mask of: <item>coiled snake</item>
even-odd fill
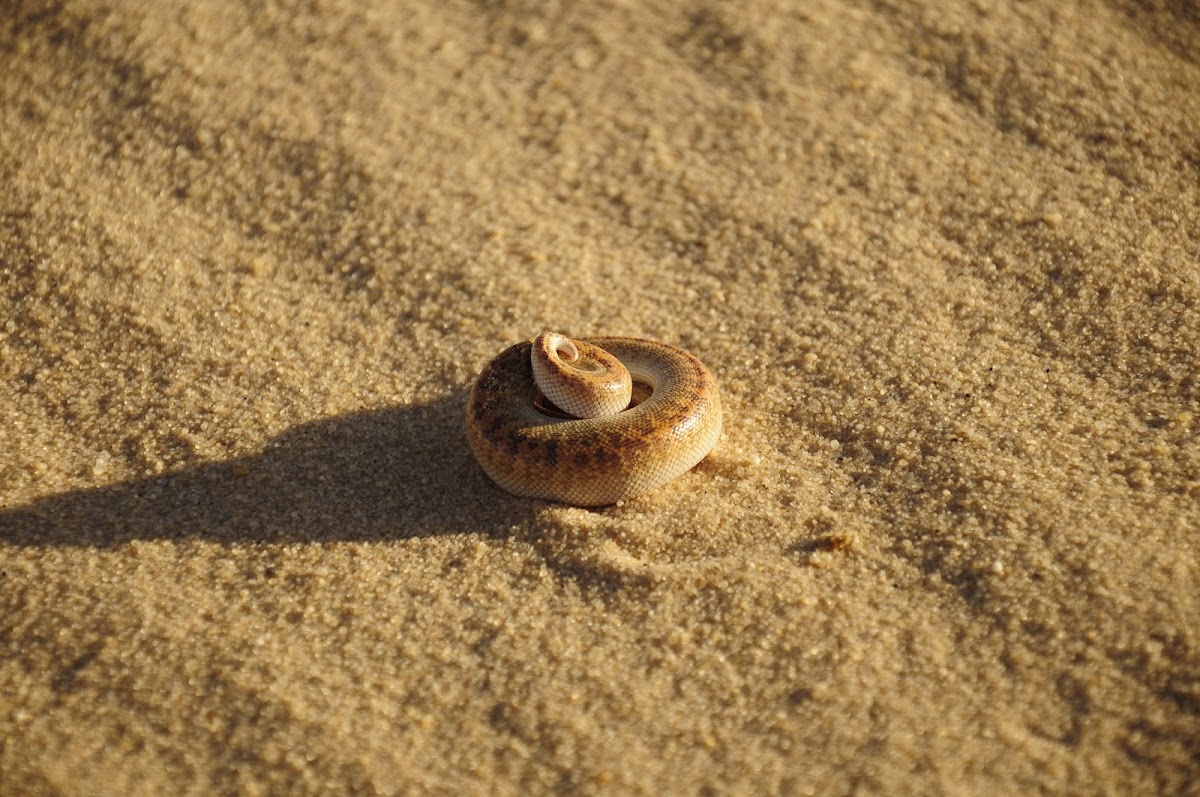
[[[546,499],[582,506],[607,505],[667,483],[693,467],[714,448],[722,428],[721,406],[715,379],[697,358],[674,346],[635,338],[607,337],[573,341],[563,335],[544,333],[534,340],[509,347],[484,368],[468,399],[466,423],[469,445],[484,471],[502,488],[516,495]]]

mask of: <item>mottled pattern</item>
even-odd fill
[[[469,442],[478,461],[491,478],[510,493],[584,506],[606,505],[662,485],[690,469],[714,448],[723,424],[716,381],[701,362],[685,351],[665,344],[629,338],[597,338],[585,340],[619,358],[635,380],[653,389],[648,399],[615,416],[587,419],[552,418],[535,409],[530,342],[520,343],[504,351],[483,370],[468,400],[466,424]]]

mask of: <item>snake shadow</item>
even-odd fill
[[[516,499],[500,491],[479,468],[470,454],[463,428],[464,392],[431,403],[353,413],[300,425],[269,441],[258,454],[189,467],[169,474],[50,496],[20,507],[0,510],[0,542],[22,546],[80,546],[110,548],[135,540],[194,539],[225,543],[379,541],[452,534],[498,535],[535,514],[537,502]]]

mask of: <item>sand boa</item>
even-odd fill
[[[533,341],[511,346],[486,366],[468,398],[466,423],[469,442],[477,460],[495,482],[511,493],[583,506],[606,505],[664,484],[692,468],[712,450],[721,432],[722,414],[716,382],[703,364],[689,353],[666,344],[631,338],[593,338],[578,342],[547,332]],[[629,397],[630,378],[634,387],[632,406]]]

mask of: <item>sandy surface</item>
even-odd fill
[[[894,2],[197,2],[167,14],[158,3],[17,1],[0,20],[0,794],[377,793],[1200,794],[1200,20],[1189,2]],[[600,512],[512,498],[493,487],[470,457],[461,423],[467,389],[492,355],[544,329],[657,338],[696,352],[720,379],[728,426],[715,454],[669,488]]]

